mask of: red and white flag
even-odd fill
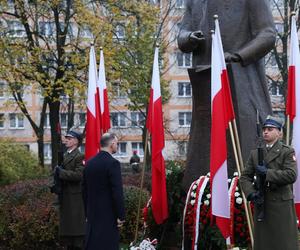
[[[108,99],[106,82],[105,69],[103,50],[101,48],[100,53],[100,57],[99,72],[98,76],[97,87],[99,88],[100,98],[101,123],[102,131],[104,133],[106,133],[110,128],[110,121],[109,104]]]
[[[164,131],[163,124],[162,101],[160,83],[160,79],[158,59],[158,53],[159,49],[157,46],[155,50],[152,78],[149,107],[148,106],[147,127],[152,137],[152,148],[151,152],[152,172],[152,210],[154,218],[157,224],[162,224],[167,217],[168,219],[168,208],[166,186],[165,164],[164,159],[162,153],[164,146]]]
[[[230,203],[228,193],[227,155],[226,131],[229,121],[234,118],[234,113],[233,111],[228,79],[221,38],[218,20],[215,18],[215,32],[212,36],[212,50],[211,89],[211,141],[210,160],[212,203],[212,216],[214,216],[216,223],[220,230],[224,238],[228,238],[230,235]]]
[[[295,154],[294,159],[297,160],[297,165],[298,173],[300,173],[300,111],[300,60],[299,45],[296,24],[296,20],[294,14],[292,17],[291,29],[290,50],[290,56],[288,76],[288,88],[286,108],[286,115],[288,115],[293,126],[292,146],[293,146],[295,150]],[[300,179],[298,174],[297,180],[294,184],[294,188],[295,202],[298,219],[299,221],[300,215]]]
[[[88,85],[87,113],[86,132],[85,156],[86,161],[97,154],[99,152],[100,148],[101,125],[100,122],[100,110],[99,93],[97,90],[97,70],[95,52],[93,45],[90,49],[89,62]]]

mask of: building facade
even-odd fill
[[[183,53],[178,50],[176,38],[180,25],[180,21],[184,12],[184,0],[164,0],[159,2],[153,1],[154,4],[159,4],[161,9],[161,17],[166,16],[162,31],[162,38],[168,44],[166,52],[163,56],[165,64],[167,63],[165,72],[163,72],[162,77],[169,82],[169,88],[171,95],[169,100],[163,107],[165,131],[165,148],[163,153],[166,160],[184,160],[186,155],[188,139],[191,121],[192,109],[192,91],[187,72],[187,68],[191,67],[192,63],[192,55]],[[110,100],[111,131],[116,133],[120,139],[118,151],[115,156],[122,162],[127,163],[135,149],[142,159],[144,155],[144,150],[142,142],[142,129],[145,123],[144,116],[139,112],[130,111],[126,106],[128,99],[126,95],[117,83],[107,83],[112,93]],[[37,152],[37,148],[36,137],[29,122],[19,109],[10,93],[8,87],[4,81],[0,81],[0,138],[11,138],[25,145],[30,150]],[[39,115],[42,105],[42,98],[38,90],[34,89],[25,88],[22,93],[28,109],[34,119],[39,121]],[[270,91],[274,112],[283,117],[284,105],[284,101],[280,85],[270,83]],[[51,151],[50,136],[49,115],[47,115],[44,125],[45,133],[44,139],[45,141],[44,150],[45,162],[49,164],[52,156]],[[61,96],[61,106],[60,121],[63,132],[66,131],[68,119],[67,110],[68,96]],[[86,117],[85,108],[78,106],[75,110],[74,121],[74,125],[83,131]],[[267,74],[273,78],[278,77],[278,69],[271,53],[268,58],[267,67]],[[18,27],[19,23],[10,21],[11,29],[16,31],[16,36],[22,36],[22,33]],[[277,18],[278,12],[274,11],[276,26],[279,33],[282,28],[282,22]],[[126,35],[120,26],[115,32],[120,38]],[[45,23],[43,32],[53,32],[50,26]],[[84,143],[81,148],[84,152]],[[92,34],[86,34],[87,37]]]

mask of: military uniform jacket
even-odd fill
[[[60,229],[59,231],[61,236],[83,236],[85,232],[85,222],[84,209],[82,197],[81,185],[83,169],[83,159],[84,157],[77,148],[71,152],[64,154],[63,168],[60,172],[59,177],[62,182],[62,198],[60,204]]]
[[[268,169],[266,177],[265,198],[265,217],[263,222],[257,222],[256,217],[256,207],[254,213],[255,220],[254,231],[254,250],[265,250],[269,249],[276,250],[294,250],[299,249],[298,242],[297,220],[295,212],[295,208],[293,198],[293,189],[292,184],[297,180],[297,170],[294,152],[292,148],[283,144],[278,140],[268,152],[265,148],[264,151],[264,161]],[[246,166],[241,176],[240,181],[243,191],[247,197],[256,190],[253,184],[255,172],[255,167],[257,166],[258,162],[257,150],[253,150],[251,154]]]

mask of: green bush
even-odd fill
[[[13,142],[8,140],[0,140],[0,186],[9,184],[14,183],[21,180],[32,179],[42,175],[43,171],[38,165],[38,161],[36,156],[31,152],[27,150],[25,146]]]
[[[139,200],[140,190],[139,188],[132,186],[124,186],[124,195],[126,216],[124,225],[120,233],[121,241],[125,243],[129,243],[134,240],[136,225],[137,213],[138,213],[137,209]],[[142,190],[141,209],[142,210],[149,198],[149,194],[146,190]],[[143,224],[142,215],[142,211],[140,211],[140,220],[139,229],[141,229]]]
[[[17,250],[40,249],[46,250],[59,249],[63,249],[59,244],[58,227],[59,223],[57,210],[52,206],[55,196],[49,192],[48,179],[41,179],[39,180],[28,180],[23,182],[19,182],[11,185],[0,187],[0,249],[4,250],[19,249]],[[137,211],[137,207],[139,196],[139,188],[131,186],[124,186],[124,194],[126,214],[126,220],[121,232],[121,241],[128,244],[134,239]],[[143,190],[142,193],[141,207],[143,208],[149,198],[149,193]],[[140,222],[139,229],[142,229],[142,212]]]
[[[0,249],[16,249],[20,250],[35,249],[41,249],[46,250],[55,249],[59,249],[58,230],[58,219],[57,212],[52,205],[54,197],[49,191],[48,184],[48,180],[44,179],[45,180],[34,180],[18,183],[0,188]]]
[[[149,209],[147,222],[148,226],[148,235],[151,239],[156,238],[158,239],[158,248],[163,249],[169,247],[176,246],[180,244],[181,238],[181,229],[180,224],[182,216],[184,205],[183,195],[181,186],[184,170],[181,162],[175,161],[167,161],[166,164],[166,181],[168,201],[168,206],[169,216],[165,223],[161,225],[156,224],[153,217],[151,208]]]

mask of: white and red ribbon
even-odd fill
[[[236,198],[235,195],[236,189],[238,182],[238,177],[234,177],[231,182],[231,184],[228,193],[229,193],[230,209],[230,217],[231,221],[230,226],[230,243],[233,244],[234,244],[234,223],[235,199]]]

